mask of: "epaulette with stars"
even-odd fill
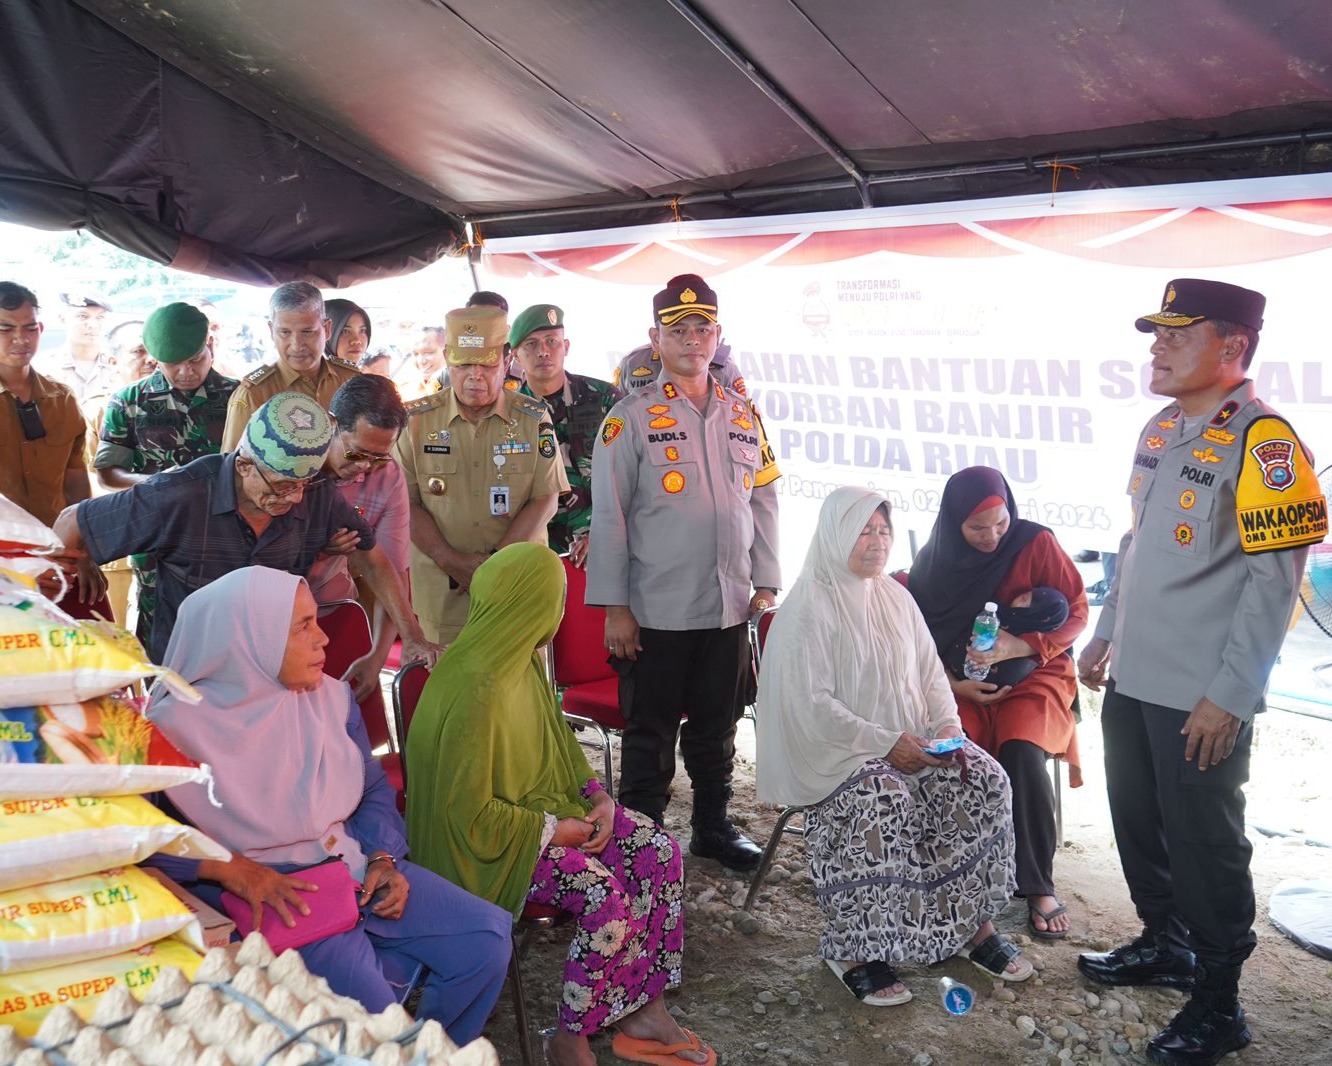
[[[437,392],[406,402],[404,406],[409,416],[423,413],[440,405],[452,393]]]
[[[356,364],[335,356],[326,356],[329,363],[340,367],[360,373],[360,369]]]
[[[548,414],[548,410],[544,401],[521,393],[511,393],[508,399],[514,410],[529,417],[539,419]]]

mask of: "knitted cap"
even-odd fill
[[[295,479],[309,478],[320,470],[333,435],[333,424],[327,413],[313,398],[297,392],[282,392],[270,399],[251,416],[245,431],[245,442],[248,450],[260,463],[280,476]]]

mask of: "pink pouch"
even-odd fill
[[[346,865],[340,859],[332,858],[317,865],[294,871],[292,875],[319,886],[318,892],[297,891],[311,913],[304,916],[289,907],[296,924],[289,929],[269,903],[263,905],[260,930],[275,953],[304,946],[326,937],[348,931],[356,927],[360,918],[357,900],[357,887]],[[253,929],[251,904],[229,891],[222,891],[222,906],[242,937]]]

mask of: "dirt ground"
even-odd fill
[[[1033,943],[1026,935],[1023,903],[1013,902],[998,923],[1031,957],[1039,973],[1025,984],[998,986],[962,959],[901,972],[915,999],[899,1008],[871,1008],[860,1004],[838,983],[816,954],[822,919],[814,901],[799,837],[787,836],[749,922],[738,908],[748,884],[713,861],[687,857],[685,980],[669,998],[673,1012],[717,1049],[720,1063],[915,1066],[1145,1062],[1145,1042],[1169,1020],[1184,998],[1174,990],[1102,989],[1082,979],[1075,966],[1079,951],[1107,949],[1136,935],[1139,928],[1120,873],[1106,807],[1097,700],[1093,700],[1080,729],[1086,785],[1063,793],[1065,846],[1056,854],[1057,889],[1070,911],[1073,926],[1066,941]],[[1255,1038],[1251,1047],[1225,1061],[1246,1066],[1332,1065],[1332,963],[1307,953],[1276,930],[1267,919],[1267,898],[1280,880],[1332,878],[1332,851],[1291,836],[1267,836],[1251,829],[1258,900],[1257,950],[1245,969],[1240,992]],[[1249,789],[1251,823],[1328,839],[1332,834],[1325,754],[1332,741],[1332,722],[1272,711],[1259,720]],[[553,1025],[566,939],[559,931],[534,936],[522,967],[536,1026]],[[738,769],[734,812],[753,838],[764,843],[779,809],[755,802],[753,785],[752,722],[742,724],[741,748],[752,756]],[[945,1013],[935,987],[944,974],[967,983],[978,993],[975,1009],[959,1019]],[[507,991],[487,1032],[507,1065],[520,1063]],[[689,801],[687,781],[679,778],[667,825],[687,845]],[[617,1062],[605,1037],[593,1043],[601,1064]]]

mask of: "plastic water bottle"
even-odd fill
[[[968,985],[945,976],[940,978],[938,982],[938,988],[942,1004],[949,1013],[955,1016],[963,1015],[969,1012],[973,1006],[975,997],[973,991]]]
[[[997,604],[993,602],[986,602],[983,611],[975,618],[969,650],[986,651],[994,646],[999,628],[999,620],[997,616]],[[988,677],[989,665],[973,661],[969,656],[964,660],[963,671],[968,680],[981,681]]]

